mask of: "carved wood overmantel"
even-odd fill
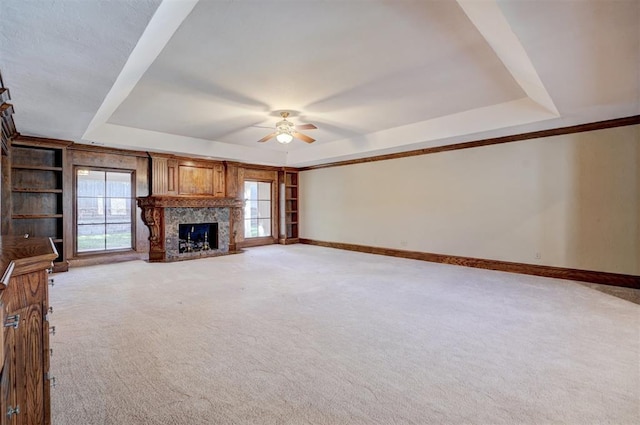
[[[234,198],[203,196],[150,196],[137,198],[138,205],[142,210],[142,219],[149,228],[150,232],[150,244],[149,261],[156,262],[171,261],[176,259],[169,257],[167,243],[172,240],[167,233],[167,224],[165,218],[166,210],[172,208],[191,208],[195,209],[210,208],[220,208],[229,209],[228,249],[223,253],[232,253],[237,251],[235,240],[235,230],[237,221],[242,219],[242,201]]]
[[[149,153],[151,165],[151,196],[195,196],[224,198],[226,196],[225,189],[226,184],[225,163],[221,161],[207,160],[198,160],[166,154]]]

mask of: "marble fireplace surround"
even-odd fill
[[[142,210],[142,219],[149,228],[150,232],[150,243],[149,262],[161,262],[176,261],[229,254],[237,252],[235,241],[235,224],[241,220],[242,209],[242,201],[235,198],[228,198],[205,196],[151,196],[137,198],[138,205]],[[206,251],[179,253],[179,241],[178,228],[180,223],[214,223],[218,223],[218,248]]]

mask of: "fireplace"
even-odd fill
[[[184,253],[214,250],[218,250],[218,223],[183,223],[178,225],[178,251],[180,254]]]
[[[234,198],[225,198],[190,196],[150,196],[138,198],[138,204],[142,209],[142,218],[150,230],[150,243],[149,260],[153,262],[178,261],[236,253],[234,224],[241,220],[242,214],[242,201]]]

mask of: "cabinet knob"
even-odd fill
[[[49,278],[49,284],[52,288],[54,285],[54,280],[53,278]]]
[[[6,320],[4,324],[4,327],[12,327],[16,330],[19,326],[20,322],[20,316],[21,315],[17,314],[15,315],[7,316]]]
[[[51,306],[47,309],[47,313],[45,315],[45,321],[49,322],[50,320],[50,316],[53,312],[53,307]]]
[[[50,331],[51,335],[55,336],[56,332],[56,330],[55,326],[53,326],[49,328],[49,333]]]
[[[15,414],[19,414],[20,412],[20,408],[18,404],[14,409],[12,406],[9,406],[7,412],[7,417],[10,418]]]
[[[51,375],[48,371],[45,375],[45,379],[49,381],[50,381],[50,385],[54,388],[56,387],[56,378],[52,376]]]

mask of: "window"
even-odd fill
[[[252,181],[245,181],[244,186],[244,196],[245,200],[244,213],[244,232],[245,238],[262,237],[267,237],[272,235],[271,224],[271,183]]]
[[[112,171],[89,169],[76,169],[76,251],[80,253],[133,249],[133,226],[134,196],[132,192],[133,183],[133,172]]]

